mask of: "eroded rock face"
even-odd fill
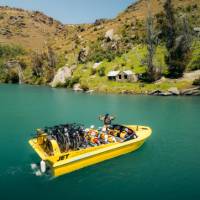
[[[108,30],[105,34],[105,39],[108,41],[112,41],[114,36],[114,31],[115,30],[112,29]]]
[[[118,34],[114,34],[114,29],[112,29],[108,30],[105,34],[105,36],[104,36],[107,42],[112,41],[116,41],[116,42],[120,40],[121,38]]]
[[[61,68],[57,71],[56,76],[55,74],[53,81],[49,84],[53,87],[56,87],[60,85],[64,85],[65,84],[67,79],[70,79],[72,75],[72,71],[69,67],[65,66]]]
[[[6,28],[2,28],[0,31],[0,34],[5,36],[10,37],[13,35],[10,29],[8,28],[10,27],[4,27]]]
[[[97,26],[101,25],[107,21],[107,20],[103,18],[101,19],[97,19],[94,23],[95,26]]]
[[[54,22],[59,23],[56,21],[51,17],[46,16],[46,15],[39,11],[33,11],[31,15],[31,19],[32,18],[37,22],[41,22],[45,24],[52,25],[53,25]]]
[[[7,79],[8,79],[7,81],[11,83],[17,83],[22,84],[24,79],[22,66],[20,64],[17,60],[10,60],[12,61],[7,61],[9,62],[5,63],[5,68],[6,68],[5,70],[7,74]]]
[[[78,61],[82,63],[86,62],[88,54],[89,54],[89,50],[86,46],[86,48],[81,49],[78,56]]]

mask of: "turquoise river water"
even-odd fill
[[[47,200],[58,199],[74,200],[79,199],[146,199],[160,200],[181,199],[200,199],[200,97],[163,97],[112,95],[74,93],[65,89],[53,89],[46,87],[42,87],[22,85],[6,85],[2,84],[0,87],[0,199],[4,200],[11,199],[26,199],[33,200],[43,199]],[[152,137],[137,151],[75,172],[58,178],[54,178],[47,176],[36,176],[31,169],[30,165],[39,161],[37,156],[28,144],[28,140],[33,132],[35,128],[54,125],[67,122],[79,122],[86,125],[94,124],[100,126],[97,116],[108,112],[117,116],[116,123],[149,125],[153,130]]]

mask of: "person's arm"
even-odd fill
[[[104,120],[104,116],[101,116],[100,114],[99,119],[99,120],[103,121]]]
[[[110,116],[110,117],[111,120],[115,120],[117,118],[114,116]]]

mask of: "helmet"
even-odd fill
[[[91,129],[95,129],[93,128],[96,126],[92,125],[90,127]]]
[[[89,132],[89,129],[87,128],[86,127],[85,132]]]

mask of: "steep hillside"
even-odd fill
[[[45,43],[50,41],[54,43],[57,49],[71,49],[73,45],[72,42],[76,40],[76,37],[81,38],[82,42],[81,44],[96,40],[100,37],[105,34],[107,30],[112,29],[117,33],[121,33],[125,27],[130,26],[134,29],[134,33],[140,24],[139,21],[145,21],[147,13],[147,5],[146,0],[140,0],[134,4],[130,5],[125,11],[121,13],[114,19],[104,20],[98,20],[93,24],[71,25],[65,25],[51,17],[49,17],[42,13],[37,11],[28,11],[21,9],[6,7],[0,7],[0,43],[15,44],[19,44],[27,48],[35,48],[39,49],[43,47]],[[189,6],[194,5],[199,5],[200,0],[173,0],[174,7],[178,9],[183,10]],[[152,0],[152,12],[154,15],[161,12],[163,9],[163,4],[164,0]],[[198,20],[194,20],[194,23],[199,23],[198,15],[194,11],[191,11],[194,18]]]
[[[0,43],[13,44],[19,44],[26,48],[42,48],[45,43],[50,40],[54,40],[56,36],[64,38],[67,34],[66,27],[59,22],[50,17],[49,17],[38,11],[32,12],[21,9],[6,7],[0,7]]]
[[[58,69],[64,66],[70,67],[70,73],[67,69],[67,80],[62,86],[70,87],[79,82],[82,88],[88,89],[92,89],[104,92],[119,92],[126,91],[139,93],[149,91],[160,88],[165,90],[171,87],[186,88],[191,87],[193,81],[178,80],[178,83],[167,79],[156,84],[132,83],[120,83],[108,81],[105,75],[111,70],[130,70],[139,75],[145,72],[146,68],[145,60],[147,55],[146,38],[146,20],[148,11],[147,0],[139,0],[130,6],[113,19],[97,19],[93,24],[66,25],[38,11],[28,11],[20,9],[7,7],[0,7],[0,82],[18,82],[18,78],[23,79],[23,82],[34,84],[48,84],[52,81],[55,74]],[[178,30],[181,30],[183,15],[188,20],[191,30],[200,27],[200,0],[173,0],[173,4],[177,21]],[[199,38],[195,36],[192,43],[192,48],[189,57],[187,71],[199,69],[200,53],[200,45]],[[159,28],[162,23],[163,10],[164,0],[151,0],[151,10],[154,20],[155,31],[159,33],[163,31]],[[166,49],[164,43],[166,42],[161,40],[157,47],[153,61],[164,76],[167,69],[165,61]]]

